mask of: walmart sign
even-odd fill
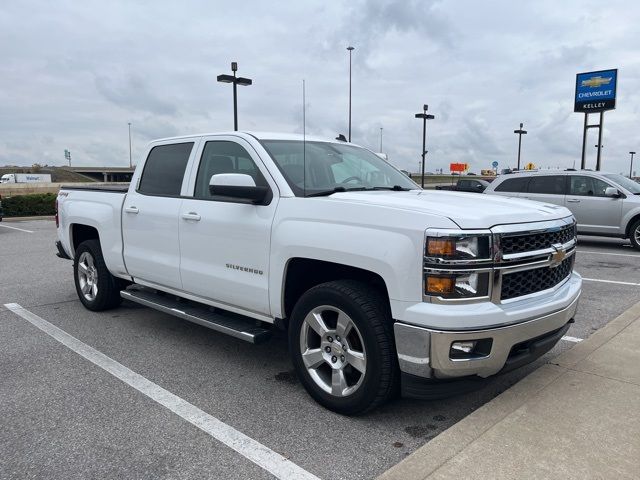
[[[576,74],[576,82],[574,111],[589,113],[615,109],[617,78],[617,69],[613,69],[593,72],[582,73]]]

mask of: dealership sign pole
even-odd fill
[[[586,141],[587,130],[590,128],[598,128],[598,144],[596,166],[596,171],[600,171],[601,163],[602,133],[604,117],[604,111],[615,109],[616,103],[617,75],[617,69],[612,69],[592,72],[580,73],[576,75],[576,84],[574,100],[574,112],[585,113],[583,132],[582,152],[581,161],[581,169],[585,169]],[[589,125],[588,120],[589,113],[599,113],[599,124]]]

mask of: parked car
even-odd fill
[[[640,185],[627,177],[618,174],[581,170],[573,171],[551,171],[523,172],[497,178],[483,193],[529,199],[564,206],[571,210],[577,221],[578,233],[610,237],[629,238],[633,247],[640,250]]]
[[[478,179],[465,179],[461,178],[453,185],[436,186],[436,190],[448,190],[470,192],[477,193],[481,193],[487,188],[489,184],[486,180]]]
[[[148,146],[144,160],[138,164],[129,187],[62,187],[57,198],[57,255],[73,260],[73,274],[78,298],[87,309],[98,311],[116,307],[124,298],[250,342],[266,341],[273,327],[287,329],[291,359],[303,386],[318,403],[343,414],[356,414],[375,408],[400,391],[407,396],[429,398],[450,394],[471,380],[490,376],[527,364],[550,349],[566,332],[574,316],[581,291],[581,277],[572,270],[576,248],[575,221],[566,208],[488,196],[481,201],[469,194],[421,190],[412,180],[370,151],[344,142],[289,135],[236,132],[157,140]]]

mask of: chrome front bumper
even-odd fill
[[[514,346],[551,333],[564,327],[575,315],[580,294],[579,287],[569,304],[554,312],[507,326],[473,330],[450,331],[420,327],[399,322],[394,323],[394,330],[400,368],[403,373],[425,378],[443,379],[470,376],[488,377],[499,372],[505,367]],[[455,342],[491,339],[491,348],[488,355],[478,358],[452,359],[450,355],[451,344]],[[473,310],[468,314],[473,317]]]

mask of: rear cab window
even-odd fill
[[[166,196],[176,197],[180,196],[182,184],[186,168],[194,143],[192,142],[179,143],[163,145],[159,145],[152,148],[146,160],[137,191],[137,192],[145,195]]]

